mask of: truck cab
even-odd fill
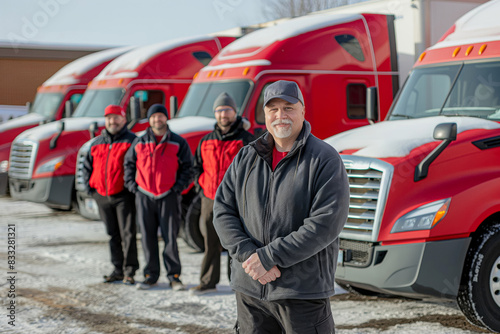
[[[373,292],[389,293],[414,298],[432,298],[455,299],[468,320],[474,324],[498,332],[500,328],[500,202],[498,194],[500,183],[500,43],[498,37],[500,29],[493,14],[500,10],[500,1],[492,1],[473,10],[460,18],[438,43],[428,49],[420,56],[384,122],[345,132],[326,139],[340,153],[349,176],[351,199],[348,219],[340,236],[340,253],[336,280],[342,286],[362,293]]]
[[[58,71],[47,80],[38,88],[33,104],[29,104],[29,113],[24,115],[0,124],[0,195],[5,195],[8,191],[8,184],[9,156],[12,142],[16,136],[26,130],[39,125],[59,120],[63,118],[71,116],[71,112],[77,107],[87,87],[87,85],[98,73],[115,58],[124,53],[132,49],[131,47],[123,47],[106,50],[94,53],[80,58],[66,65]]]
[[[390,15],[374,14],[345,14],[323,13],[295,18],[245,35],[226,47],[205,67],[197,74],[176,117],[169,122],[170,127],[187,138],[196,147],[200,138],[205,134],[213,130],[215,120],[212,108],[215,98],[222,92],[226,92],[234,98],[238,108],[237,113],[250,122],[250,131],[257,137],[266,131],[263,104],[263,94],[266,87],[277,80],[291,80],[298,84],[303,94],[306,107],[306,118],[311,124],[313,134],[322,139],[346,130],[366,125],[384,118],[399,87],[398,65],[395,44],[394,17]],[[194,249],[203,250],[203,239],[198,227],[199,198],[195,197],[187,212],[184,229],[188,242]],[[366,105],[371,102],[376,112],[370,121],[366,114]]]
[[[10,157],[9,181],[13,198],[42,203],[52,208],[66,210],[81,203],[75,190],[75,171],[78,149],[93,136],[97,136],[104,127],[104,108],[111,104],[121,105],[127,112],[127,117],[132,121],[130,100],[137,101],[138,121],[129,124],[132,131],[137,132],[145,129],[149,125],[145,117],[148,106],[154,103],[168,103],[173,97],[181,103],[195,73],[201,69],[224,46],[232,41],[233,37],[198,36],[189,38],[177,39],[140,47],[125,53],[107,65],[94,80],[90,83],[77,108],[71,117],[22,132],[14,141]],[[81,210],[85,211],[84,205]]]

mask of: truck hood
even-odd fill
[[[27,139],[36,140],[40,141],[51,137],[58,132],[58,126],[61,121],[57,121],[46,124],[29,129],[21,133],[16,139]],[[63,120],[65,126],[64,131],[87,131],[89,127],[93,122],[97,122],[99,127],[104,126],[104,117],[80,117],[76,118],[68,118]]]
[[[407,156],[412,150],[422,145],[435,141],[433,137],[434,128],[439,124],[444,123],[457,123],[457,134],[472,129],[495,129],[500,128],[500,124],[495,122],[482,119],[466,117],[452,117],[440,116],[425,118],[408,120],[386,121],[363,127],[354,129],[335,135],[324,140],[339,152],[347,150],[357,150],[352,155],[378,158],[399,157]]]
[[[190,116],[188,117],[174,118],[168,121],[168,125],[170,130],[175,133],[179,135],[183,135],[189,133],[205,131],[213,131],[216,120],[213,118],[204,117],[200,116]]]
[[[0,125],[0,133],[11,129],[39,124],[40,122],[45,120],[46,118],[43,116],[39,114],[34,113],[30,113],[25,115],[12,119],[1,124]]]

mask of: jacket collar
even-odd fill
[[[146,133],[149,139],[150,140],[156,143],[156,138],[154,133],[150,126],[148,127],[146,131]],[[166,142],[169,140],[171,132],[167,123],[167,130],[165,134],[162,138],[160,142],[156,144],[159,144],[165,142]]]
[[[216,134],[218,139],[225,139],[230,138],[237,135],[239,133],[244,130],[244,124],[242,120],[241,116],[237,116],[236,120],[235,121],[231,126],[228,132],[224,134],[222,133],[221,129],[218,125],[217,122],[214,127],[214,131]]]
[[[255,141],[250,143],[249,146],[252,146],[256,151],[258,155],[259,155],[271,165],[272,165],[272,155],[274,147],[274,139],[270,133],[266,132],[265,134],[260,137]],[[304,145],[306,144],[307,140],[311,133],[311,126],[309,122],[304,120],[303,126],[301,131],[299,135],[293,145],[291,149],[285,158],[291,157],[301,150]]]
[[[101,134],[106,140],[107,141],[111,143],[117,140],[121,137],[128,132],[127,124],[125,124],[121,130],[117,133],[113,135],[110,133],[109,133],[107,129],[104,129],[101,133]]]

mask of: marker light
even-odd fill
[[[242,72],[243,75],[247,75],[250,69],[251,68],[247,67],[243,70],[243,74]]]
[[[452,57],[456,57],[456,56],[459,52],[461,49],[460,47],[457,47],[454,51],[452,55]]]
[[[444,218],[448,210],[451,198],[447,198],[424,205],[406,214],[397,220],[392,229],[391,233],[414,231],[421,230],[429,230],[435,226],[440,221]]]
[[[483,44],[479,50],[479,55],[483,55],[482,54],[486,48],[488,46],[485,44]]]
[[[420,62],[425,58],[426,54],[426,52],[424,52],[420,55],[419,60]]]
[[[475,46],[469,46],[466,51],[465,54],[467,56],[471,53],[474,47]]]

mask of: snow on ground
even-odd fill
[[[0,271],[1,275],[0,292],[2,303],[0,322],[0,333],[66,333],[70,334],[129,333],[137,334],[150,333],[231,333],[236,317],[236,310],[234,294],[229,286],[226,270],[227,255],[223,255],[222,276],[217,292],[202,296],[192,296],[187,292],[175,292],[171,290],[163,271],[159,286],[149,291],[140,291],[131,286],[101,283],[102,275],[111,271],[107,241],[103,223],[87,220],[72,212],[55,212],[42,205],[4,198],[0,198],[0,220],[2,229],[0,235]],[[365,297],[352,295],[339,288],[338,295],[332,298],[332,309],[338,333],[482,333],[483,331],[468,324],[453,302],[419,301],[386,297]],[[202,254],[194,252],[179,238],[180,255],[183,266],[182,280],[189,288],[197,285]],[[7,260],[8,224],[15,226],[15,270],[9,269]],[[15,301],[15,326],[10,326],[8,305]],[[15,285],[8,282],[11,270],[15,272]],[[139,245],[139,261],[143,264],[142,249]],[[135,279],[140,280],[142,275],[138,272]]]

